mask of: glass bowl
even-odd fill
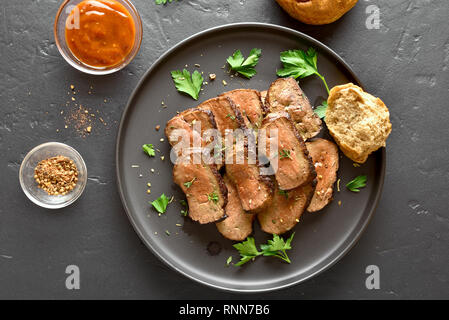
[[[50,209],[55,209],[62,208],[69,205],[78,199],[84,191],[87,181],[87,169],[84,161],[80,154],[73,148],[65,144],[57,142],[49,142],[40,145],[34,148],[26,155],[21,164],[19,172],[19,178],[21,187],[23,191],[30,200],[39,206]],[[78,170],[78,181],[74,189],[65,195],[48,195],[45,191],[38,187],[38,185],[34,178],[34,170],[38,163],[43,160],[49,158],[54,157],[59,155],[64,156],[73,160]]]
[[[65,26],[67,18],[70,14],[73,8],[84,0],[65,0],[60,7],[57,13],[54,25],[54,35],[56,44],[59,51],[63,57],[70,65],[79,70],[88,74],[101,75],[109,74],[120,70],[127,66],[133,59],[139,51],[142,39],[142,24],[140,16],[132,3],[128,0],[113,0],[123,5],[128,11],[133,19],[135,26],[135,41],[132,49],[121,63],[108,67],[97,67],[86,64],[79,60],[71,51],[66,42],[65,33]]]

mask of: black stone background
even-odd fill
[[[152,0],[133,0],[143,20],[144,36],[141,50],[131,65],[116,74],[98,77],[83,74],[70,67],[59,54],[53,38],[53,20],[61,1],[41,0],[16,1],[1,0],[0,11],[0,104],[1,108],[0,131],[0,298],[75,299],[81,298],[196,299],[222,298],[325,299],[406,299],[449,298],[449,212],[448,110],[449,92],[449,3],[445,0],[360,0],[356,7],[336,23],[326,26],[307,26],[292,19],[272,0],[185,0],[157,7]],[[162,53],[183,39],[209,27],[244,21],[266,22],[287,26],[313,36],[332,48],[348,62],[371,93],[382,98],[390,109],[393,132],[388,140],[386,177],[383,195],[375,215],[362,238],[347,256],[329,270],[307,282],[284,290],[265,294],[241,295],[217,291],[198,284],[174,272],[157,259],[140,241],[128,221],[120,202],[115,179],[115,141],[119,119],[129,96],[143,74]],[[59,211],[44,210],[31,203],[21,191],[18,179],[19,166],[26,153],[37,144],[54,140],[73,145],[83,156],[89,169],[89,182],[83,195],[74,205]],[[108,124],[94,123],[91,135],[83,138],[72,128],[64,129],[64,116],[60,112],[74,110],[73,102],[66,106],[70,84],[75,85],[77,102],[99,112]],[[81,289],[69,291],[65,287],[65,267],[74,263],[81,268]],[[371,264],[379,266],[381,273],[381,289],[367,291],[365,268]],[[373,31],[365,28],[366,8],[372,3],[380,8],[381,28]],[[87,94],[91,85],[94,93]]]

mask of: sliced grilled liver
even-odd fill
[[[189,208],[189,218],[202,224],[216,222],[226,217],[225,210],[227,203],[227,189],[222,177],[217,170],[215,165],[197,164],[188,163],[186,164],[179,163],[174,165],[173,172],[173,177],[174,181],[183,191],[186,195]]]
[[[332,200],[333,190],[333,186],[337,178],[337,173],[339,166],[339,160],[338,147],[333,142],[323,139],[318,139],[306,143],[307,148],[312,158],[317,175],[317,183],[316,190],[307,211],[314,212],[321,210]]]
[[[250,163],[247,156],[248,152],[248,149],[246,145],[243,146],[243,151],[244,155],[243,162],[238,164],[236,154],[241,151],[237,150],[239,146],[234,145],[233,152],[232,154],[234,159],[231,164],[228,160],[225,166],[227,175],[236,187],[243,209],[253,213],[257,212],[268,206],[271,202],[274,188],[272,181],[268,176],[260,175],[260,168],[256,158],[255,163]]]
[[[241,113],[234,102],[229,97],[225,96],[221,96],[219,97],[207,100],[199,105],[198,108],[206,110],[209,110],[213,113],[216,125],[223,138],[225,135],[225,129],[233,129],[231,130],[239,129],[247,129],[245,122]]]
[[[242,115],[245,124],[247,128],[255,129],[260,128],[261,123],[263,119],[265,113],[264,106],[262,103],[261,98],[259,91],[250,89],[237,89],[232,91],[226,92],[219,96],[229,97],[234,103],[239,110]]]
[[[300,187],[285,192],[276,187],[272,203],[268,208],[258,213],[257,217],[262,230],[267,233],[280,235],[290,230],[298,223],[301,216],[311,201],[315,188],[315,180],[310,183]]]
[[[265,153],[275,171],[275,175],[277,183],[282,190],[290,190],[309,183],[316,177],[316,175],[313,164],[303,140],[297,131],[287,112],[277,112],[268,114],[262,124],[258,140],[261,141],[261,135],[266,135],[266,149],[261,151]],[[270,145],[269,141],[276,138],[274,134],[275,130],[277,130],[277,149],[273,151],[273,155],[271,155]]]
[[[188,134],[193,134],[193,128],[200,127],[199,138],[203,137],[203,132],[207,130],[216,128],[215,120],[213,114],[210,110],[206,110],[198,108],[190,108],[178,114],[168,121],[165,128],[165,134],[167,137],[169,142],[172,146],[176,145],[179,141],[179,139],[174,137],[172,134],[174,130],[179,129],[183,129],[190,133]],[[202,141],[203,147],[208,141]],[[194,126],[198,123],[200,126]]]
[[[272,83],[268,90],[265,102],[270,112],[275,112],[284,111],[288,112],[298,131],[304,140],[314,137],[321,131],[321,119],[315,114],[309,101],[295,79],[291,78],[280,78]]]
[[[220,222],[216,223],[218,231],[225,237],[231,240],[237,241],[241,241],[247,238],[253,232],[253,221],[256,215],[245,212],[238,196],[236,188],[229,178],[225,174],[224,179],[227,189],[227,195],[228,201],[225,210],[227,218]]]

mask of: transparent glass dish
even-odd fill
[[[49,142],[40,145],[32,149],[24,158],[20,167],[19,174],[19,178],[21,187],[26,196],[34,203],[42,207],[50,209],[56,209],[65,207],[73,203],[80,197],[84,190],[87,183],[87,169],[84,161],[80,154],[73,148],[65,144],[57,142]],[[78,181],[74,189],[65,195],[50,195],[39,187],[34,178],[34,169],[40,161],[59,155],[64,156],[73,160],[78,170]]]
[[[54,35],[56,44],[59,51],[65,60],[73,67],[85,73],[97,75],[103,75],[113,73],[122,69],[130,63],[139,51],[142,39],[142,24],[140,16],[132,3],[128,0],[114,0],[123,5],[129,12],[133,19],[135,27],[135,41],[132,49],[121,63],[108,67],[97,67],[88,65],[79,60],[71,51],[66,42],[65,33],[66,20],[74,7],[84,0],[65,0],[60,7],[57,13],[54,25]]]

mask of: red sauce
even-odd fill
[[[110,67],[119,64],[126,58],[133,48],[136,30],[133,18],[129,12],[123,5],[116,1],[112,0],[86,0],[79,3],[71,12],[66,21],[65,36],[67,44],[73,55],[86,65],[97,67]]]

